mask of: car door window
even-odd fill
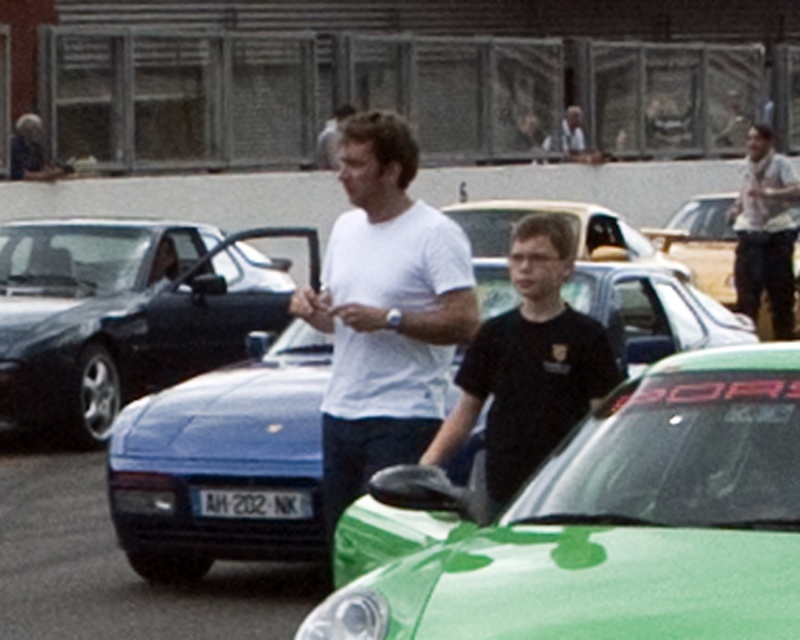
[[[232,255],[230,251],[227,249],[215,255],[211,260],[215,273],[224,277],[229,287],[240,281],[243,277],[242,269]],[[219,244],[221,239],[217,238],[212,235],[203,233],[201,236],[207,250],[209,251]]]
[[[615,220],[607,216],[595,214],[590,217],[587,226],[586,238],[587,248],[589,256],[597,248],[603,246],[621,247],[626,248],[624,239]]]
[[[670,310],[669,319],[682,349],[691,349],[700,347],[705,341],[707,337],[705,328],[685,298],[670,282],[656,282],[654,286],[664,306]]]
[[[198,235],[194,230],[188,229],[171,229],[167,234],[174,242],[179,262],[179,271],[180,275],[187,273],[205,253],[205,249]]]
[[[626,340],[637,337],[660,336],[672,336],[670,326],[663,307],[651,285],[645,278],[639,278],[618,281],[614,285],[614,293]]]

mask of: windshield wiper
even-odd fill
[[[665,527],[671,525],[646,519],[623,514],[611,513],[588,514],[570,513],[558,513],[540,516],[536,516],[515,520],[511,524],[518,525],[522,524],[531,525],[544,524],[582,525],[593,526],[597,525],[626,526],[644,526]]]
[[[800,530],[800,518],[766,518],[762,519],[757,519],[737,521],[713,523],[709,524],[708,527],[723,529],[733,529],[756,530],[763,529],[768,530],[791,531]]]
[[[276,352],[274,355],[286,355],[309,354],[332,354],[333,350],[333,346],[329,344],[313,344],[287,348]]]
[[[75,286],[92,291],[97,290],[97,284],[93,282],[76,277],[72,275],[56,274],[13,274],[4,279],[0,280],[0,286],[28,285],[43,286]]]

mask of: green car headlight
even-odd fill
[[[388,606],[382,596],[375,592],[364,588],[346,588],[334,593],[309,614],[298,630],[294,640],[381,640],[385,638],[388,622]]]

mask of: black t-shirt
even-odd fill
[[[18,134],[16,134],[12,137],[11,144],[11,180],[23,180],[26,171],[39,171],[43,170],[46,164],[46,160],[43,147],[37,142],[27,140]]]
[[[456,383],[465,391],[481,399],[493,397],[487,420],[486,439],[486,474],[489,493],[492,498],[503,501],[511,497],[535,468],[548,456],[564,437],[589,411],[591,399],[604,397],[623,379],[603,326],[591,317],[569,308],[549,322],[537,323],[524,320],[519,308],[486,321],[465,354],[464,360],[456,376]]]

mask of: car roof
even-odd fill
[[[592,272],[599,275],[605,275],[612,272],[621,273],[652,274],[674,277],[674,271],[670,266],[654,263],[611,261],[600,261],[578,260],[575,263],[575,271],[584,272]],[[475,268],[485,267],[490,268],[507,267],[507,259],[503,257],[475,257],[472,261]]]
[[[587,216],[591,213],[601,213],[620,218],[620,214],[596,203],[578,201],[539,199],[491,199],[447,205],[441,209],[444,213],[466,211],[478,211],[486,209],[490,209],[495,212],[499,210],[516,211],[523,211],[530,210],[557,213],[571,213],[583,217]]]
[[[774,342],[748,345],[740,345],[703,350],[690,351],[668,357],[652,365],[647,371],[646,376],[665,375],[677,373],[724,371],[779,371],[796,372],[800,361],[800,344],[789,342]]]
[[[135,218],[93,217],[71,217],[69,218],[55,218],[17,219],[2,223],[0,227],[75,227],[82,226],[143,228],[156,230],[177,227],[189,227],[216,230],[215,226],[202,223],[158,218],[151,218],[139,217]]]
[[[701,200],[712,200],[731,199],[735,199],[739,196],[739,192],[722,192],[718,193],[710,193],[694,195],[686,201]]]

